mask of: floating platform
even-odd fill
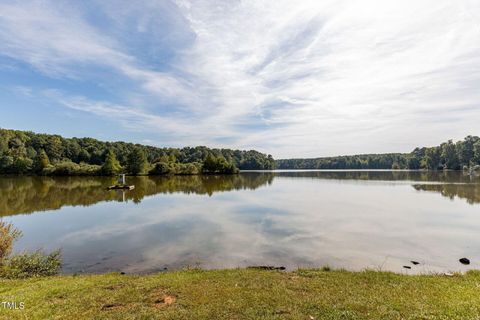
[[[132,190],[136,187],[133,185],[112,185],[114,186],[110,186],[106,189],[111,190]]]

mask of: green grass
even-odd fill
[[[25,310],[7,310],[0,307],[0,319],[480,319],[480,271],[449,277],[438,275],[428,275],[410,276],[391,273],[369,271],[361,272],[306,270],[293,272],[267,271],[250,269],[212,271],[188,270],[141,276],[113,274],[72,276],[58,276],[20,280],[0,280],[0,301],[25,302]]]

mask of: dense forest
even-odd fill
[[[463,140],[455,143],[451,140],[434,147],[428,147],[416,148],[410,153],[371,154],[317,158],[303,159],[284,159],[275,161],[278,169],[417,169],[440,170],[448,169],[452,170],[469,169],[477,168],[480,164],[480,138],[476,136],[468,136]]]
[[[163,148],[123,142],[105,142],[90,138],[64,138],[58,135],[40,134],[24,131],[0,129],[0,173],[5,174],[75,175],[113,175],[119,173],[127,173],[132,175],[197,174],[201,173],[212,174],[219,173],[224,174],[237,173],[239,168],[244,170],[257,169],[273,169],[275,164],[274,160],[271,155],[266,155],[253,150],[247,151],[224,149],[211,149],[203,146],[179,148]]]
[[[254,150],[247,151],[226,149],[211,149],[204,146],[177,148],[163,148],[123,142],[105,142],[90,138],[64,138],[58,135],[40,134],[24,131],[0,129],[0,174],[80,175],[113,175],[119,173],[127,173],[133,175],[163,175],[174,174],[178,175],[205,174],[227,174],[236,173],[240,170],[303,169],[402,169],[455,170],[480,168],[480,138],[476,136],[467,136],[464,140],[455,142],[451,140],[434,147],[418,147],[409,153],[370,154],[302,159],[284,159],[275,161],[272,157]]]

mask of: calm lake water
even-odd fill
[[[15,251],[43,249],[48,251],[61,248],[64,262],[63,273],[91,273],[113,271],[139,273],[187,267],[228,268],[262,265],[284,266],[288,268],[328,266],[353,270],[369,268],[411,273],[458,271],[480,267],[480,178],[466,175],[461,172],[349,171],[278,171],[274,172],[247,172],[232,176],[132,177],[126,181],[137,186],[133,191],[107,191],[106,187],[114,182],[111,178],[89,177],[0,177],[0,216],[22,230],[24,235],[16,244]],[[469,258],[473,264],[464,267],[457,260],[463,257]],[[412,266],[410,260],[422,262],[419,266]],[[411,265],[412,270],[403,269],[402,265]]]

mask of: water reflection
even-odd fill
[[[106,201],[132,201],[138,204],[145,197],[161,193],[174,193],[178,192],[188,194],[212,195],[216,192],[249,189],[253,190],[262,186],[272,184],[274,177],[280,178],[300,178],[367,181],[391,181],[411,183],[416,190],[437,192],[446,197],[452,199],[457,196],[471,204],[480,203],[480,178],[460,172],[382,171],[281,171],[277,172],[249,172],[238,175],[222,176],[185,176],[163,177],[129,177],[127,181],[137,187],[132,191],[106,191],[105,189],[116,182],[114,178],[102,177],[64,177],[0,176],[0,216],[31,213],[39,211],[54,210],[67,206],[87,206]]]
[[[43,248],[49,250],[62,247],[66,273],[115,271],[146,272],[197,265],[206,268],[241,267],[252,265],[279,265],[291,268],[328,266],[352,269],[377,268],[403,272],[402,266],[413,259],[423,263],[408,272],[463,270],[457,259],[464,256],[472,260],[471,268],[479,268],[480,254],[480,220],[478,216],[479,182],[477,177],[470,177],[458,172],[439,173],[409,172],[278,172],[274,173],[244,173],[238,176],[178,177],[142,177],[131,181],[137,189],[125,193],[125,200],[122,192],[104,190],[112,182],[107,178],[76,178],[0,177],[1,213],[25,233],[15,250]],[[42,210],[56,210],[57,215],[50,212],[21,215]]]
[[[468,184],[467,185],[461,184],[416,184],[412,186],[419,191],[439,192],[442,196],[447,197],[453,200],[457,197],[461,199],[465,199],[469,204],[480,204],[480,184]]]
[[[360,170],[354,171],[346,170],[348,171],[325,170],[321,171],[307,171],[284,170],[275,172],[275,176],[296,178],[300,177],[307,178],[330,179],[347,180],[390,181],[424,182],[461,183],[480,183],[480,177],[477,175],[472,175],[459,171],[419,171],[397,170],[384,170],[364,171]]]
[[[135,184],[135,189],[128,191],[114,190],[106,191],[107,187],[116,183],[115,178],[103,177],[58,177],[6,176],[0,177],[0,216],[30,213],[41,211],[60,209],[64,206],[87,206],[106,201],[117,201],[121,202],[130,200],[139,204],[143,198],[160,193],[170,193],[179,192],[190,194],[211,195],[216,192],[220,192],[247,189],[255,189],[263,185],[272,183],[273,173],[257,173],[253,174],[214,176],[184,176],[162,177],[128,177],[128,184]]]
[[[281,177],[322,179],[345,180],[376,181],[389,181],[411,183],[414,190],[436,192],[452,200],[456,197],[466,200],[470,204],[476,204],[480,203],[480,176],[477,174],[469,174],[465,172],[453,171],[406,171],[399,170],[393,171],[389,170],[385,171],[380,170],[376,171],[338,171],[303,171],[298,172],[292,171],[281,171],[276,173],[276,177]]]

